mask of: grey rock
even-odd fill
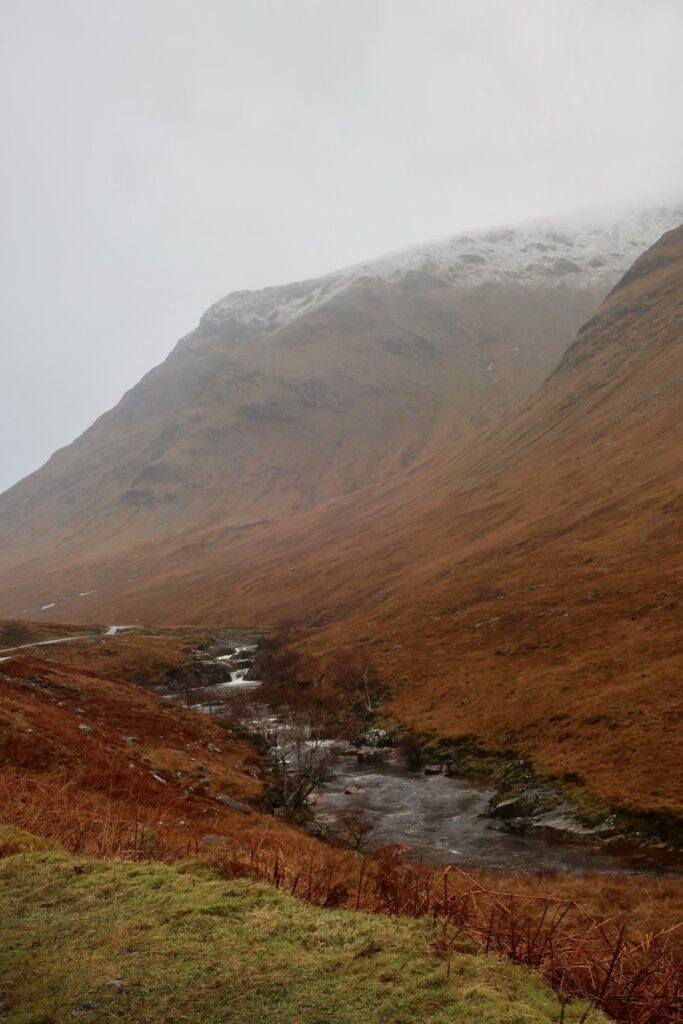
[[[93,729],[89,726],[85,724],[81,724],[78,729],[86,735],[93,735]]]
[[[357,757],[359,762],[364,763],[374,763],[383,761],[393,750],[389,747],[369,747],[365,746],[357,750]]]
[[[167,781],[159,774],[153,771],[149,773],[153,779],[159,783],[163,785],[167,785]]]
[[[105,987],[113,990],[120,994],[125,993],[125,987],[122,981],[117,979],[113,979],[105,983]]]
[[[555,260],[554,267],[555,271],[562,274],[569,273],[581,273],[581,267],[573,261],[563,257]]]
[[[610,838],[620,833],[616,826],[616,819],[614,815],[610,815],[607,819],[597,825],[594,830],[596,835],[600,838]]]
[[[533,833],[554,841],[575,842],[591,842],[600,839],[599,829],[586,826],[571,818],[551,812],[540,816],[529,823],[529,831]]]
[[[505,819],[511,819],[521,817],[526,817],[532,814],[538,803],[538,798],[536,794],[532,793],[524,793],[519,796],[502,801],[493,808],[491,812],[494,816]]]
[[[210,848],[226,848],[233,844],[233,840],[229,837],[213,834],[208,834],[200,838],[200,844],[205,847]]]
[[[212,743],[208,743],[206,746],[207,751],[211,752],[220,753],[221,753],[221,751],[219,747]]]
[[[227,807],[248,815],[252,813],[252,811],[250,807],[238,800],[229,796],[221,795],[216,798],[218,802]]]
[[[442,773],[442,768],[441,764],[434,763],[425,765],[423,770],[425,775],[438,775]]]
[[[124,742],[129,745],[136,745],[140,743],[139,739],[134,736],[124,736],[123,739]]]

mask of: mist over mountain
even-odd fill
[[[459,439],[508,412],[548,376],[577,330],[639,253],[683,217],[683,208],[657,207],[611,219],[599,218],[537,223],[452,237],[307,281],[228,295],[205,312],[196,330],[80,438],[0,498],[0,563],[4,577],[3,612],[35,611],[69,597],[68,616],[88,616],[107,593],[120,618],[135,603],[139,585],[128,578],[143,575],[148,588],[157,574],[164,590],[165,569],[149,565],[155,550],[193,561],[204,531],[237,538],[405,472],[414,464],[449,450]],[[164,599],[155,608],[156,618],[164,616]]]

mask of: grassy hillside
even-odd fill
[[[507,962],[466,952],[439,954],[439,930],[431,922],[387,918],[313,908],[267,886],[243,880],[223,881],[208,869],[99,862],[48,850],[31,851],[27,837],[0,831],[0,847],[7,854],[0,862],[0,1009],[16,1024],[122,1020],[145,1024],[180,1022],[248,1024],[320,1024],[323,1020],[340,1024],[501,1024],[542,1024],[560,1021],[561,1003],[539,977]],[[582,1021],[586,1004],[578,1003],[564,1007],[565,1024]],[[594,1010],[590,1019],[595,1024],[604,1018]],[[25,852],[6,856],[14,846]]]

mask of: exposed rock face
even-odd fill
[[[534,793],[527,792],[519,796],[503,800],[496,804],[491,813],[495,816],[504,819],[509,819],[521,817],[527,817],[533,813],[538,803],[538,796]]]

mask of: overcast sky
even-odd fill
[[[166,354],[212,302],[233,289],[259,287],[317,275],[383,252],[457,231],[618,202],[655,201],[681,194],[683,178],[683,0],[58,0],[0,0],[0,159],[2,304],[0,314],[0,490],[39,466],[54,449],[72,440]]]

